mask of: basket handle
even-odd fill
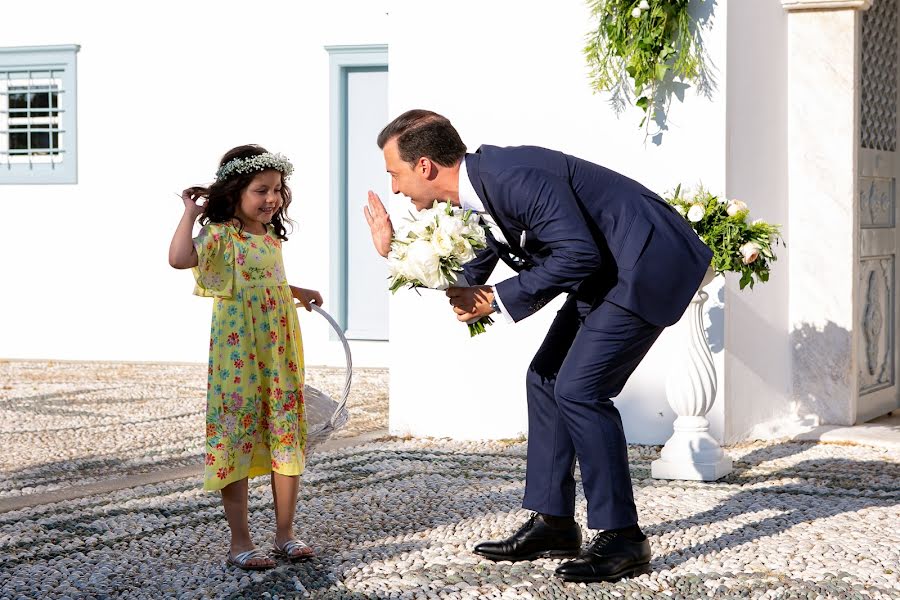
[[[329,313],[314,303],[310,302],[310,308],[327,320],[339,338],[342,344],[345,356],[346,372],[345,384],[338,404],[334,413],[329,422],[333,427],[336,419],[344,409],[350,392],[352,377],[352,361],[350,349],[348,341],[345,336],[342,329]],[[302,304],[298,302],[294,305],[299,308],[304,308]]]

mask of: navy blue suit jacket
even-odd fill
[[[681,317],[706,272],[712,256],[711,250],[701,241],[686,220],[657,195],[635,181],[603,167],[561,152],[529,146],[503,148],[485,145],[465,157],[467,171],[475,191],[507,240],[508,246],[489,238],[489,246],[464,268],[470,284],[484,284],[500,258],[518,272],[517,276],[498,283],[495,287],[509,315],[516,321],[531,315],[561,293],[574,292],[587,299],[604,299],[634,312],[648,322],[660,326],[672,325]]]

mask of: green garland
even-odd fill
[[[657,117],[654,106],[665,105],[661,87],[669,76],[701,85],[705,68],[703,54],[698,32],[691,27],[691,18],[688,12],[689,0],[587,0],[592,16],[600,24],[589,35],[584,51],[589,66],[592,87],[597,91],[612,92],[611,102],[619,113],[623,109],[626,100],[631,101],[645,112],[640,127],[648,122],[648,117]]]

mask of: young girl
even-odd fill
[[[270,473],[276,520],[274,553],[295,561],[313,556],[311,547],[294,538],[293,525],[300,477],[305,465],[306,426],[303,400],[304,366],[300,333],[293,298],[310,311],[310,303],[323,304],[319,292],[287,285],[281,251],[291,194],[285,182],[294,168],[284,157],[252,144],[231,149],[222,159],[214,182],[209,188],[191,187],[182,193],[185,210],[172,240],[169,253],[170,266],[179,269],[193,268],[196,282],[195,295],[214,297],[209,360],[206,424],[205,490],[220,490],[232,538],[227,563],[245,569],[266,569],[276,566],[273,560],[253,545],[248,527],[248,478]],[[202,227],[197,237],[192,239],[192,226],[198,218]],[[200,207],[196,201],[207,198]]]

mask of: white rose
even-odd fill
[[[431,243],[434,250],[440,257],[446,257],[450,256],[454,248],[454,238],[449,234],[439,227],[434,232],[431,238]]]
[[[705,210],[703,206],[699,204],[693,204],[690,208],[687,213],[687,217],[689,221],[694,222],[699,222],[703,218],[705,214]]]
[[[429,216],[433,217],[434,213],[444,212],[443,203],[437,203],[436,206],[433,202],[430,207],[418,211],[418,215],[425,216]]]
[[[718,197],[717,198],[717,203],[720,204],[725,204],[728,202],[727,198],[723,197],[724,196],[720,196]]]
[[[407,238],[409,233],[409,228],[410,222],[403,220],[395,226],[394,235],[394,239],[402,240]]]
[[[392,254],[388,256],[387,261],[388,272],[391,278],[395,279],[399,277],[406,277],[406,273],[405,269],[406,261]]]
[[[397,242],[392,242],[389,254],[389,258],[393,257],[399,260],[403,260],[406,258],[408,245]]]
[[[742,256],[742,261],[745,265],[753,263],[759,256],[761,248],[756,242],[749,242],[742,245],[739,249],[739,251]]]
[[[742,201],[738,200],[731,200],[726,208],[726,212],[729,216],[733,216],[740,212],[748,209],[747,204]]]
[[[408,238],[427,239],[431,236],[427,229],[433,224],[433,220],[418,218],[408,225],[406,232]]]
[[[406,259],[408,245],[394,242],[388,255],[387,260],[389,275],[393,278],[400,276],[409,279]]]
[[[686,212],[683,206],[679,204],[674,206],[675,209],[680,215],[685,216]]]
[[[410,278],[429,288],[436,289],[445,289],[448,284],[447,279],[442,275],[440,267],[440,259],[431,243],[425,240],[417,240],[408,245],[406,263]]]
[[[641,10],[649,10],[650,6],[647,0],[641,0],[638,6]]]
[[[462,236],[469,239],[472,242],[476,242],[482,246],[486,245],[486,234],[484,228],[480,225],[471,223],[462,231]]]
[[[631,16],[635,18],[639,18],[641,16],[642,12],[640,8],[639,7],[635,7],[631,12]]]
[[[466,227],[466,225],[461,218],[454,216],[443,215],[439,221],[438,228],[446,235],[452,238],[462,235]]]
[[[417,221],[421,221],[428,225],[434,225],[436,220],[445,215],[444,211],[439,207],[433,207],[421,210],[414,214]]]
[[[454,245],[453,252],[458,259],[460,264],[464,264],[475,258],[475,252],[469,241],[464,238],[458,238]]]

